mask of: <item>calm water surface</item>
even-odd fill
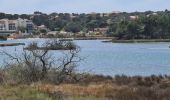
[[[81,51],[80,55],[86,58],[84,61],[79,64],[78,70],[82,71],[89,72],[96,74],[113,75],[120,74],[131,75],[129,76],[139,75],[146,76],[154,74],[158,75],[162,74],[166,74],[170,75],[170,43],[102,43],[101,40],[78,40],[74,42],[81,47]],[[29,43],[33,41],[42,43],[45,40],[39,39],[30,39],[24,40],[20,40],[0,41],[2,43],[20,42]],[[15,47],[0,47],[0,49],[2,49],[11,53],[15,51],[19,52],[20,53],[22,46],[17,46]],[[4,57],[0,57],[0,62],[3,63],[3,61]],[[58,52],[54,55],[57,56]]]

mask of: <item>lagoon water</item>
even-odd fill
[[[75,43],[81,47],[81,50],[80,55],[85,58],[85,60],[79,64],[78,70],[80,71],[93,73],[94,74],[98,74],[111,75],[113,76],[119,74],[129,75],[132,76],[137,75],[148,76],[153,74],[158,75],[162,74],[163,75],[165,74],[170,75],[170,43],[106,43],[100,42],[103,40],[76,40]],[[37,42],[42,42],[45,40],[41,39],[22,39],[20,40],[16,40],[0,41],[2,43],[9,43],[13,42],[26,43],[26,44],[34,41]],[[19,54],[22,50],[22,46],[16,46],[12,47],[0,47],[0,50],[4,50],[8,52],[12,53],[17,51]],[[5,57],[1,56],[0,59],[0,63],[2,64]],[[58,52],[54,55],[57,56]],[[7,58],[6,61],[8,60]]]

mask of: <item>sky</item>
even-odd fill
[[[14,14],[31,14],[35,11],[39,11],[44,13],[48,13],[48,14],[53,12],[62,13],[84,13],[99,12],[101,13],[106,12],[119,11],[123,12],[123,11],[127,12],[142,11],[152,10],[153,11],[163,11],[166,9],[170,10],[170,0],[0,0],[0,12],[2,12]]]

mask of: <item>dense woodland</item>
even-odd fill
[[[40,12],[37,11],[32,14],[20,14],[22,15],[14,14],[10,14],[0,13],[0,19],[6,18],[11,19],[23,18],[32,20],[38,26],[43,24],[44,25],[52,31],[59,31],[64,30],[68,32],[72,32],[76,34],[76,33],[81,31],[85,33],[89,31],[94,31],[95,28],[102,28],[109,27],[109,29],[107,33],[105,33],[109,36],[113,36],[118,38],[116,39],[145,39],[170,38],[170,11],[166,10],[164,11],[159,11],[155,12],[151,11],[141,12],[135,12],[129,13],[125,12],[115,13],[111,13],[108,15],[105,13],[99,14],[101,13],[84,14],[86,13],[79,14],[71,13],[73,14],[65,13],[55,13],[47,14]],[[137,16],[137,18],[132,20],[129,16]]]

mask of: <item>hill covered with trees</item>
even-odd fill
[[[76,33],[81,31],[85,33],[89,32],[90,31],[94,31],[95,28],[108,28],[108,31],[105,33],[109,36],[113,36],[118,38],[116,39],[159,39],[170,38],[170,11],[166,10],[164,11],[159,11],[155,12],[151,11],[141,12],[134,12],[130,13],[124,12],[101,13],[93,13],[87,14],[83,13],[81,14],[71,13],[73,14],[65,13],[55,13],[47,14],[40,12],[37,11],[32,14],[20,14],[22,15],[14,14],[10,14],[0,13],[0,19],[6,18],[11,19],[15,19],[19,18],[28,19],[32,20],[37,26],[42,25],[44,25],[52,31],[59,31],[64,30],[68,32],[71,32]]]

